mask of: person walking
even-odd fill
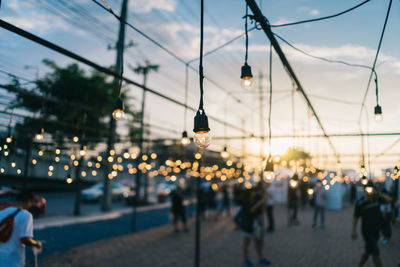
[[[378,192],[370,180],[364,188],[364,197],[357,201],[355,206],[354,215],[352,226],[352,232],[351,236],[354,241],[358,237],[357,230],[357,225],[360,218],[361,218],[361,231],[365,245],[365,249],[362,255],[358,266],[361,267],[366,263],[371,254],[375,267],[382,267],[382,262],[379,253],[378,243],[379,239],[379,233],[381,225],[381,218],[380,205],[383,203],[391,202],[392,199],[386,195]]]
[[[186,233],[188,231],[186,219],[186,215],[184,203],[184,198],[182,190],[179,186],[176,186],[175,190],[171,193],[171,211],[173,219],[173,222],[174,232],[177,233],[179,232],[178,223],[178,219],[179,217],[183,225],[183,229]]]
[[[274,215],[275,195],[275,189],[273,184],[271,183],[273,182],[267,182],[266,185],[267,189],[266,190],[266,210],[268,222],[268,226],[266,231],[269,233],[273,232],[275,230],[274,225]]]
[[[298,179],[298,175],[294,174],[292,178],[290,179],[288,189],[288,205],[289,211],[288,209],[289,216],[289,220],[288,225],[290,226],[294,224],[295,225],[301,224],[300,223],[297,217],[299,201],[299,197],[298,183],[299,185]]]
[[[28,210],[32,205],[33,195],[29,192],[24,191],[17,195],[17,207],[8,207],[0,211],[0,234],[4,242],[0,242],[0,267],[20,267],[25,266],[25,246],[41,248],[42,246],[42,242],[33,240],[33,219],[32,215]],[[6,229],[12,230],[6,234]],[[8,221],[11,225],[6,225]]]
[[[393,215],[392,210],[393,202],[385,202],[380,205],[381,217],[381,230],[383,237],[382,235],[381,242],[384,246],[385,245],[390,241],[392,234],[392,217]],[[384,190],[383,188],[382,192],[389,195],[385,188]]]
[[[228,216],[230,216],[231,212],[231,207],[229,194],[228,187],[226,184],[224,184],[221,189],[222,197],[222,202],[220,207],[220,211],[221,215],[225,210]]]
[[[235,221],[240,221],[239,226],[242,231],[243,239],[243,262],[245,266],[254,266],[248,256],[248,250],[250,243],[251,239],[253,239],[257,255],[258,255],[260,265],[269,265],[271,264],[269,260],[263,256],[262,251],[260,235],[261,235],[261,225],[257,219],[263,211],[263,207],[265,204],[265,197],[261,198],[258,197],[259,195],[256,189],[252,188],[254,189],[246,190],[243,194],[244,200],[241,206],[240,212],[236,217],[241,217]]]
[[[315,228],[317,224],[318,214],[320,214],[320,218],[321,228],[325,228],[325,209],[326,201],[327,197],[326,192],[320,180],[318,180],[315,187],[314,192],[315,201],[314,212],[313,222],[312,227]]]

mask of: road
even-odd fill
[[[127,214],[116,218],[87,223],[80,223],[68,225],[60,227],[51,227],[34,231],[34,239],[46,241],[41,254],[39,254],[39,259],[46,257],[56,252],[66,251],[74,247],[97,241],[106,239],[131,233],[131,214]],[[170,217],[169,208],[163,208],[153,209],[145,211],[139,211],[137,215],[137,219],[136,230],[140,231],[164,225],[170,223]],[[47,217],[55,216],[59,215],[72,214],[73,200],[73,194],[44,195],[48,201],[48,213],[43,217],[36,220],[43,220]],[[88,213],[99,210],[99,204],[82,204],[82,213]],[[113,203],[113,209],[116,210],[128,207],[122,203]],[[28,267],[30,262],[34,262],[32,252],[28,249],[27,256]],[[186,208],[189,216],[193,213],[193,209]]]

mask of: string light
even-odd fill
[[[124,106],[123,102],[119,96],[114,105],[114,107],[112,115],[115,120],[120,120],[124,118]]]
[[[221,151],[221,157],[225,159],[229,157],[229,152],[227,150],[227,146],[224,146],[223,151]]]
[[[44,128],[41,128],[37,134],[35,136],[35,140],[39,141],[43,140],[44,136]]]
[[[187,131],[183,131],[182,134],[181,142],[183,146],[186,146],[190,144],[190,138],[188,136]]]
[[[247,62],[248,56],[248,24],[247,26],[248,20],[248,6],[246,3],[246,13],[244,18],[245,20],[245,34],[246,38],[245,53],[245,62],[241,69],[241,85],[243,89],[249,90],[253,88],[253,77],[251,69]]]

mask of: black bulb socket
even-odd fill
[[[193,131],[196,133],[200,133],[209,132],[210,130],[208,123],[208,119],[206,115],[204,110],[198,110],[195,117],[194,118],[194,127]]]
[[[381,115],[382,113],[382,109],[380,105],[376,105],[374,110],[374,114],[377,115]]]
[[[251,67],[246,63],[242,66],[241,71],[241,79],[246,79],[246,78],[248,79],[253,77],[251,69]]]
[[[118,97],[114,105],[114,110],[124,110],[124,106],[123,102],[120,97]]]

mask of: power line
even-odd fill
[[[171,97],[165,95],[136,82],[126,77],[121,77],[120,74],[113,71],[87,59],[55,44],[37,36],[28,32],[9,23],[5,21],[0,19],[0,27],[1,27],[30,40],[57,52],[71,58],[76,60],[97,70],[104,73],[119,79],[122,78],[125,82],[133,85],[149,92],[164,99],[173,103],[187,108],[193,111],[197,111],[198,110],[181,102]],[[207,116],[220,124],[226,123],[222,120],[213,116]],[[231,124],[227,124],[230,128],[242,131],[241,127]]]
[[[124,23],[131,28],[148,40],[174,58],[180,62],[186,65],[186,61],[160,43],[155,40],[151,37],[124,19],[123,22]],[[205,77],[203,78],[206,79],[218,88],[230,95],[237,101],[242,104],[248,108],[252,108],[250,106],[244,103],[238,98],[230,94],[229,90],[226,89],[214,81],[209,78]],[[106,11],[111,14],[117,19],[120,21],[122,20],[121,17],[114,13],[113,10],[108,8],[104,6],[96,0],[92,0],[93,2]],[[193,67],[189,65],[190,70],[191,69],[197,73],[199,73],[199,71]]]
[[[271,25],[269,26],[273,28],[280,27],[291,26],[296,25],[313,22],[324,20],[340,16],[360,7],[367,3],[371,1],[372,0],[367,0],[355,6],[338,13],[331,15],[323,17],[312,19],[304,20],[295,22],[280,24],[275,25]]]

